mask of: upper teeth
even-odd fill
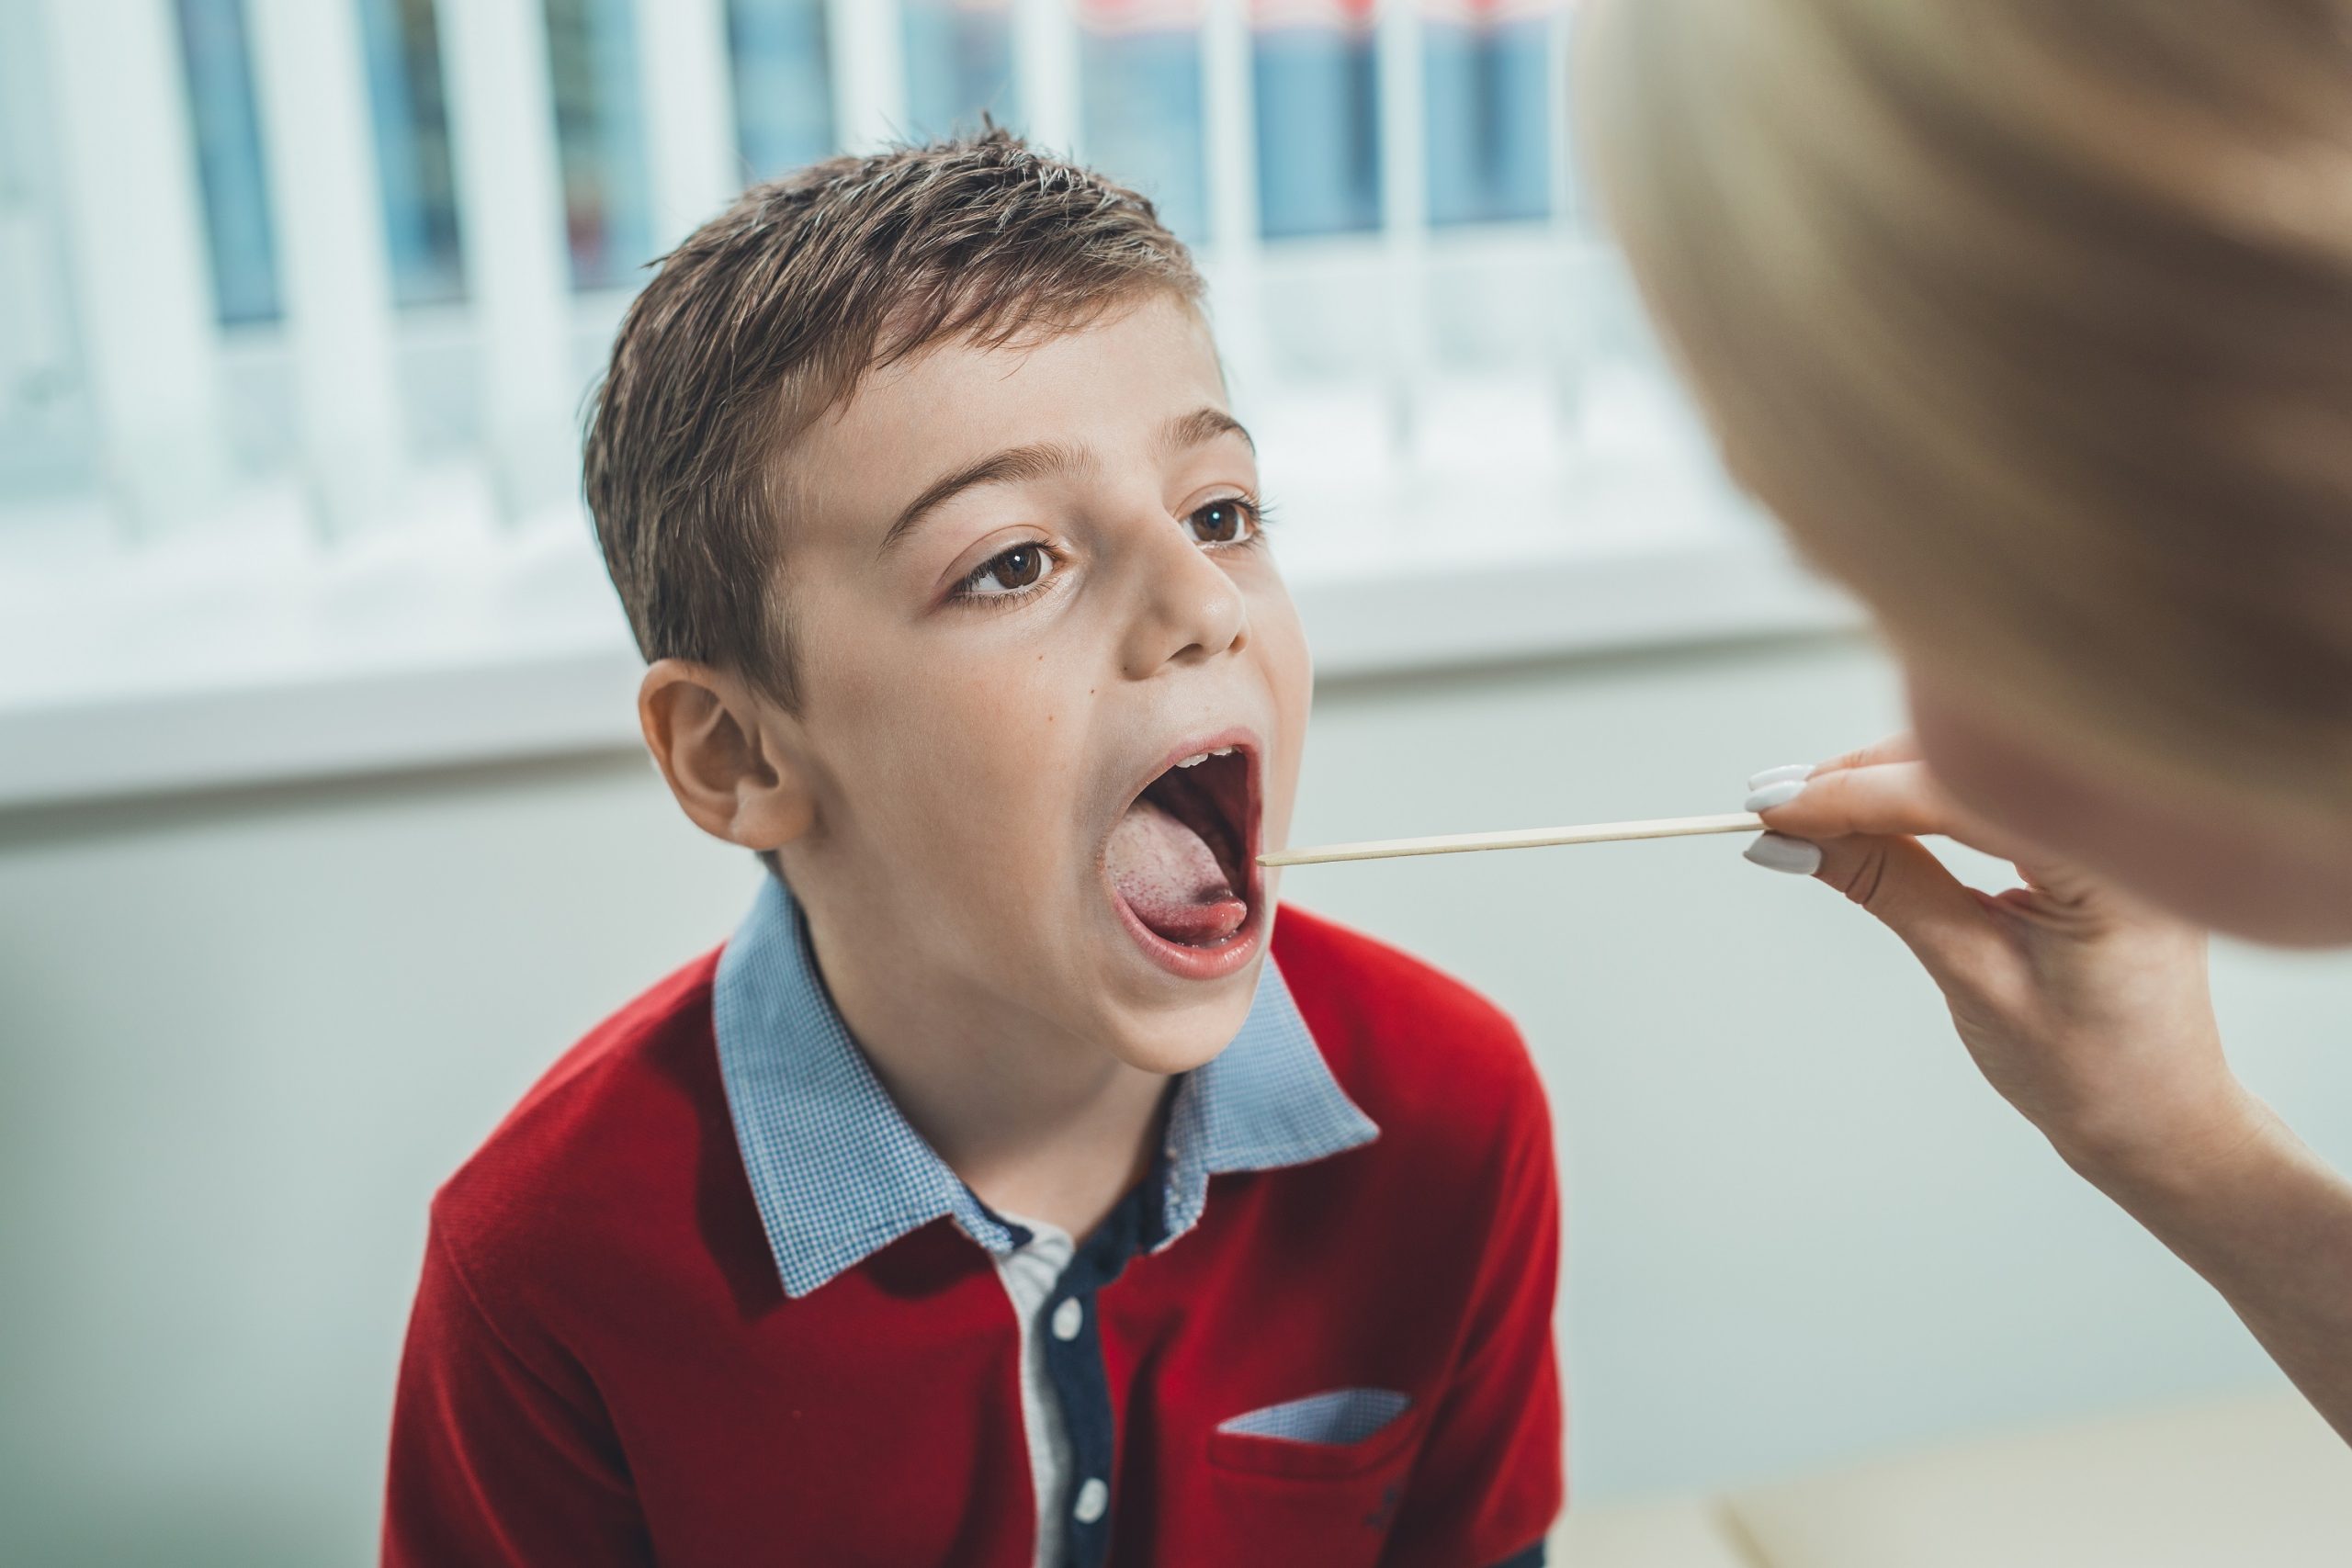
[[[1180,761],[1174,766],[1181,768],[1188,768],[1195,766],[1213,756],[1222,756],[1233,754],[1235,748],[1228,746],[1212,751],[1196,754]]]

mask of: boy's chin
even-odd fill
[[[1250,1013],[1258,971],[1255,966],[1216,986],[1218,996],[1200,998],[1187,1005],[1131,1013],[1112,1032],[1111,1053],[1127,1066],[1158,1075],[1173,1076],[1193,1070],[1214,1059],[1236,1038]]]

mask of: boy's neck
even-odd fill
[[[828,940],[827,927],[811,915],[808,929],[822,981],[852,1035],[907,1121],[989,1208],[1001,1213],[1046,1222],[1083,1238],[1149,1168],[1171,1079],[1120,1062],[1093,1043],[1051,1028],[1035,1015],[1006,1009],[1001,998],[905,984],[903,973],[886,973],[867,956],[886,949],[868,942]]]

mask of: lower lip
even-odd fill
[[[1242,926],[1230,936],[1211,946],[1193,946],[1169,941],[1144,924],[1115,888],[1105,888],[1130,936],[1147,957],[1175,976],[1189,980],[1213,980],[1227,977],[1246,967],[1259,951],[1262,930],[1261,888],[1252,887],[1249,913]]]

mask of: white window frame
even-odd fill
[[[540,0],[443,0],[440,23],[468,254],[469,304],[395,312],[375,223],[374,172],[353,102],[358,33],[345,7],[316,0],[248,0],[264,122],[307,127],[300,155],[271,157],[277,209],[332,212],[333,229],[278,250],[288,318],[280,328],[221,333],[210,317],[168,0],[38,0],[38,53],[60,100],[57,199],[78,268],[50,320],[72,320],[107,483],[71,499],[0,503],[0,807],[634,746],[637,662],[576,500],[576,407],[627,299],[571,292],[564,261]],[[1723,484],[1686,412],[1638,358],[1567,386],[1557,345],[1511,373],[1450,374],[1435,344],[1448,267],[1490,291],[1515,278],[1529,299],[1599,299],[1623,281],[1557,186],[1552,224],[1432,231],[1421,217],[1418,7],[1382,0],[1376,47],[1387,79],[1414,85],[1382,99],[1385,225],[1381,233],[1269,245],[1258,238],[1247,0],[1206,0],[1203,51],[1211,234],[1203,257],[1242,414],[1256,428],[1285,522],[1279,548],[1326,679],[1842,627],[1856,619]],[[658,239],[673,240],[729,194],[736,176],[722,0],[637,0]],[[897,0],[828,0],[837,118],[850,144],[868,143],[904,122]],[[1041,142],[1078,143],[1077,28],[1066,0],[1011,0],[1016,79]],[[1311,389],[1270,371],[1267,346],[1318,301],[1377,330],[1334,332],[1330,382]],[[277,480],[231,486],[222,459],[239,442],[271,457]],[[119,209],[126,180],[151,210],[131,236]],[[435,422],[478,403],[467,446]],[[38,254],[0,205],[0,243]]]

